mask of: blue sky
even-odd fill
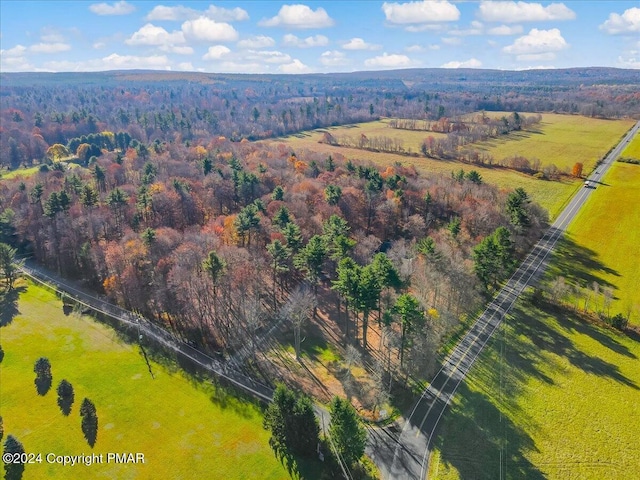
[[[431,0],[408,2],[348,1],[278,2],[269,1],[219,2],[118,1],[111,2],[1,0],[0,5],[0,71],[91,71],[139,68],[163,70],[247,73],[288,73],[341,72],[419,67],[517,69],[604,66],[640,69],[640,4],[636,1],[576,1],[552,2]]]

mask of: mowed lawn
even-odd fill
[[[634,124],[634,120],[610,120],[598,119],[574,115],[567,115],[543,113],[541,123],[532,126],[532,130],[516,132],[485,142],[476,143],[471,147],[491,154],[497,160],[516,156],[522,156],[529,159],[538,158],[543,166],[554,164],[562,171],[566,169],[569,173],[576,162],[583,163],[585,174],[590,172],[595,166],[596,162],[604,156],[612,146],[616,145],[624,133]]]
[[[183,374],[152,362],[148,366],[139,347],[121,342],[114,331],[85,316],[64,315],[61,302],[52,294],[40,287],[31,285],[21,294],[16,306],[18,312],[9,324],[1,328],[1,342],[5,355],[0,367],[1,384],[0,396],[5,438],[10,433],[22,442],[27,452],[73,455],[99,453],[114,452],[139,452],[145,454],[145,464],[101,465],[65,467],[46,463],[26,465],[24,480],[45,478],[120,479],[278,479],[289,478],[285,468],[277,460],[268,444],[269,433],[262,428],[262,416],[257,406],[237,399],[213,387],[190,379]],[[79,407],[85,396],[95,403],[99,420],[97,442],[93,449],[87,444],[80,427]],[[52,364],[53,386],[45,396],[38,396],[34,383],[33,363],[41,356],[47,357]],[[71,382],[75,390],[75,402],[68,417],[64,417],[57,405],[56,387],[63,378]],[[11,315],[11,307],[4,305],[3,320]]]
[[[636,334],[625,335],[615,330],[589,323],[572,312],[546,307],[541,309],[533,306],[526,300],[520,300],[500,331],[480,357],[467,380],[461,386],[450,411],[445,415],[430,466],[432,479],[501,478],[624,480],[637,477],[640,467],[640,355],[640,337]],[[567,238],[554,258],[547,279],[561,273],[571,281],[609,283],[615,287],[615,297],[610,313],[623,312],[625,303],[640,304],[640,286],[638,282],[640,233],[640,166],[615,163],[571,226]],[[637,310],[631,321],[640,324]]]

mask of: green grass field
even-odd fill
[[[588,173],[599,159],[608,151],[633,124],[631,120],[610,121],[577,116],[553,114],[542,114],[543,122],[535,127],[533,132],[515,132],[502,138],[476,144],[476,148],[488,151],[497,159],[518,154],[529,158],[538,157],[543,164],[556,164],[557,168],[570,170],[576,161],[584,163],[584,172]],[[411,156],[376,152],[352,148],[334,146],[318,143],[325,128],[272,140],[276,143],[285,143],[295,151],[307,149],[326,154],[341,154],[352,160],[369,161],[383,168],[397,162],[407,165],[413,164],[421,174],[448,174],[461,168],[468,170],[474,169],[480,172],[485,181],[507,190],[522,187],[529,193],[532,199],[548,210],[552,220],[558,215],[570,197],[581,184],[577,181],[567,180],[560,182],[543,181],[509,169],[488,168],[451,161],[437,160]],[[428,135],[439,136],[443,135],[426,132],[392,129],[387,126],[388,119],[327,129],[335,136],[348,135],[355,138],[362,133],[368,136],[400,137],[413,152],[419,152],[421,143]],[[488,112],[502,115],[502,112]]]
[[[451,410],[445,415],[430,466],[432,479],[492,479],[499,478],[624,480],[635,477],[640,468],[640,423],[632,419],[640,418],[640,337],[636,334],[626,335],[612,329],[593,324],[571,312],[550,307],[538,308],[522,299],[477,362],[467,380],[458,391]],[[612,283],[617,297],[611,312],[616,314],[626,302],[639,302],[640,288],[637,277],[640,266],[638,254],[640,215],[640,166],[615,163],[569,230],[569,234],[554,259],[548,277],[561,273],[571,281]],[[631,319],[639,323],[637,315]]]
[[[589,287],[594,281],[603,286],[610,285],[614,290],[614,298],[610,308],[611,314],[624,313],[629,309],[635,312],[630,321],[640,326],[640,226],[640,165],[615,162],[607,173],[602,185],[598,185],[589,201],[580,212],[569,228],[567,240],[556,257],[550,273],[555,276],[562,275],[573,283]]]
[[[595,165],[633,124],[634,120],[607,120],[576,116],[544,113],[540,124],[534,125],[531,131],[514,132],[499,138],[476,144],[472,147],[489,153],[497,160],[518,155],[529,159],[538,158],[543,165],[555,164],[561,171],[566,169],[569,173],[576,162],[582,162],[584,166],[584,172],[589,173]]]
[[[259,407],[238,399],[211,385],[197,382],[175,369],[168,368],[152,361],[147,365],[140,347],[122,342],[112,330],[86,316],[64,315],[61,302],[52,294],[40,287],[29,285],[14,306],[4,304],[1,318],[11,323],[1,329],[1,340],[5,355],[1,365],[1,412],[4,422],[4,435],[13,434],[23,443],[26,451],[64,455],[116,452],[142,452],[146,463],[134,465],[101,465],[65,467],[46,463],[26,465],[24,480],[47,478],[58,479],[80,478],[85,479],[192,479],[209,478],[232,479],[278,479],[289,478],[286,470],[275,457],[268,443],[269,433],[262,428],[262,418]],[[99,420],[97,442],[93,450],[87,443],[80,428],[79,406],[85,396],[95,403]],[[38,396],[34,384],[33,363],[41,356],[48,357],[52,364],[53,386],[45,396]],[[75,402],[68,417],[64,417],[57,405],[55,388],[63,378],[71,382],[75,390]]]
[[[40,166],[33,166],[35,167],[23,168],[10,171],[6,171],[4,170],[0,171],[0,179],[10,179],[18,177],[22,177],[26,178],[32,176],[39,171]]]
[[[381,119],[383,120],[348,125],[324,128],[288,136],[277,140],[284,140],[294,146],[297,144],[306,145],[310,143],[316,143],[321,140],[325,131],[330,133],[337,138],[344,136],[348,136],[357,140],[362,133],[368,137],[385,137],[401,139],[403,141],[404,149],[408,152],[419,153],[420,151],[422,142],[429,136],[436,138],[445,138],[445,134],[423,131],[418,131],[399,129],[389,127],[389,119]]]
[[[621,157],[631,158],[640,160],[640,135],[636,135],[633,139],[625,149],[622,154]]]
[[[528,192],[532,199],[548,210],[552,219],[557,216],[573,192],[580,187],[580,182],[574,181],[553,182],[535,179],[534,177],[508,169],[489,168],[475,165],[469,165],[454,161],[437,160],[396,154],[375,152],[353,148],[341,147],[316,143],[322,134],[311,132],[274,140],[275,143],[284,143],[297,152],[306,149],[329,155],[339,154],[355,161],[371,162],[379,167],[384,168],[397,162],[406,165],[414,165],[421,175],[448,174],[461,168],[467,171],[476,169],[481,174],[485,182],[491,183],[506,190],[512,190],[518,187],[522,187]],[[392,130],[398,132],[407,133],[403,130]],[[419,132],[424,137],[425,132]]]

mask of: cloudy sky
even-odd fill
[[[555,2],[429,0],[408,2],[348,1],[308,1],[300,4],[269,1],[165,2],[120,0],[111,2],[1,0],[0,5],[0,71],[87,71],[125,69],[145,69],[256,73],[300,73],[350,71],[421,67],[515,69],[602,66],[640,69],[640,4],[636,1],[599,1],[595,0]]]

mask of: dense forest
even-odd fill
[[[217,134],[235,141],[267,138],[319,127],[390,117],[436,121],[444,119],[455,120],[458,116],[479,110],[537,112],[553,111],[609,118],[640,114],[640,98],[633,70],[588,68],[545,71],[434,70],[430,69],[319,75],[234,75],[158,72],[112,72],[77,74],[3,73],[0,78],[0,163],[11,168],[38,163],[46,156],[47,149],[55,144],[66,145],[71,139],[107,131],[121,131],[146,144],[159,140],[180,142],[204,140]]]
[[[80,279],[129,309],[135,310],[185,337],[197,336],[202,348],[232,355],[250,339],[284,317],[291,308],[290,298],[306,287],[320,312],[339,300],[341,315],[331,319],[343,333],[343,344],[356,344],[366,350],[369,321],[384,322],[390,335],[397,334],[400,342],[388,344],[405,368],[419,369],[432,364],[439,339],[480,303],[483,295],[512,269],[516,257],[527,251],[546,225],[546,213],[529,202],[525,191],[506,193],[484,183],[476,171],[456,171],[450,176],[419,177],[411,167],[392,166],[383,171],[339,158],[324,158],[312,152],[292,152],[286,147],[217,138],[199,145],[159,143],[103,153],[89,168],[64,169],[60,161],[27,179],[4,180],[0,185],[3,240],[20,245],[40,262],[69,277]],[[419,315],[405,319],[398,303],[409,301]]]
[[[354,348],[376,360],[369,372],[427,375],[433,367],[441,340],[473,312],[510,272],[547,226],[547,214],[521,189],[508,193],[486,183],[475,169],[421,178],[413,168],[396,164],[383,169],[309,151],[293,151],[286,145],[258,140],[311,128],[388,117],[397,118],[395,128],[442,129],[460,142],[538,121],[540,116],[512,114],[501,123],[488,120],[474,130],[458,131],[456,117],[479,109],[535,112],[552,110],[606,117],[640,114],[640,97],[629,72],[610,68],[537,72],[439,71],[421,70],[325,75],[260,76],[138,72],[111,72],[91,74],[3,74],[0,90],[0,163],[10,169],[40,164],[36,174],[0,181],[0,242],[11,244],[58,273],[76,280],[186,339],[196,339],[199,348],[243,364],[269,382],[278,375],[269,355],[255,356],[256,351],[270,348],[258,340],[278,325],[287,324],[298,356],[306,322],[323,322],[340,334],[336,342],[348,355]],[[429,155],[446,143],[425,143],[422,154]]]

